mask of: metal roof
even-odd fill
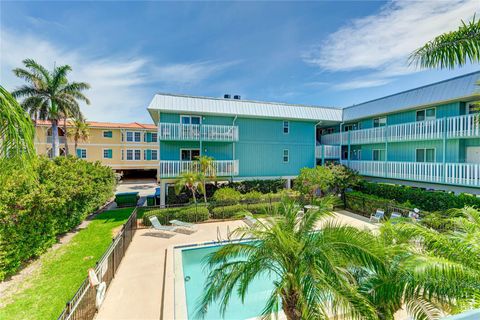
[[[348,121],[383,114],[414,108],[441,103],[451,102],[473,97],[480,97],[480,88],[477,84],[480,78],[480,71],[471,73],[432,84],[377,99],[356,105],[344,108],[343,121]]]
[[[338,122],[342,120],[342,109],[334,108],[289,104],[269,102],[217,98],[158,93],[154,97],[147,109],[150,113],[155,122],[158,122],[158,111],[163,112],[172,112],[179,113],[186,112],[196,114],[206,114],[253,117],[301,120],[318,121],[329,121]]]

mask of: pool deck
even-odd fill
[[[198,231],[190,235],[178,233],[170,238],[166,238],[159,232],[149,229],[138,229],[120,265],[114,279],[108,289],[105,300],[99,312],[96,316],[95,320],[109,320],[130,319],[143,320],[174,319],[174,310],[175,306],[174,295],[173,248],[174,246],[217,241],[217,228],[222,239],[227,239],[227,228],[232,231],[240,226],[246,226],[240,219],[235,221],[213,222],[198,224]],[[368,219],[339,209],[332,218],[340,223],[354,226],[363,229],[365,228],[376,231],[379,225],[370,223]]]

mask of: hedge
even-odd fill
[[[162,224],[168,224],[170,220],[180,220],[184,222],[198,222],[205,221],[209,219],[209,210],[204,206],[198,206],[178,207],[174,208],[156,209],[151,210],[144,213],[143,219],[143,223],[146,227],[151,225],[149,218],[155,215]]]
[[[212,218],[217,219],[226,219],[235,217],[241,215],[245,212],[249,212],[253,214],[262,214],[266,212],[270,209],[279,205],[278,201],[273,203],[268,203],[246,204],[239,204],[228,206],[222,206],[216,207],[211,210],[212,214]]]
[[[139,192],[126,192],[124,193],[119,193],[115,194],[115,201],[118,207],[131,207],[136,206],[139,199]]]
[[[286,184],[286,180],[282,179],[276,179],[272,180],[248,180],[237,182],[232,182],[225,186],[235,189],[243,194],[253,191],[256,191],[264,194],[269,193],[276,193],[284,189]]]
[[[78,225],[86,216],[96,210],[112,197],[115,184],[115,177],[111,169],[98,163],[92,163],[72,157],[59,157],[53,160],[41,157],[34,158],[31,168],[27,170],[16,165],[8,164],[9,160],[2,160],[2,170],[0,174],[0,280],[15,273],[24,262],[41,254],[55,242],[57,235],[67,232]]]
[[[387,199],[394,200],[399,203],[408,203],[422,210],[429,211],[436,211],[445,210],[453,208],[462,208],[466,206],[471,206],[480,208],[480,198],[467,194],[456,195],[451,193],[428,191],[407,186],[403,186],[375,183],[365,183],[356,189],[367,194],[375,195]]]

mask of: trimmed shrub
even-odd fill
[[[269,193],[276,193],[285,188],[286,180],[282,179],[276,179],[274,180],[247,180],[239,182],[232,182],[227,185],[227,187],[233,188],[243,194],[247,193],[251,191],[257,191],[264,194]]]
[[[272,209],[277,208],[281,204],[278,202],[275,202],[271,203],[262,203],[250,204],[246,206],[246,210],[251,213],[254,214],[261,214],[268,213],[268,211]]]
[[[143,224],[147,226],[151,225],[149,218],[155,215],[162,224],[169,224],[169,221],[174,219],[183,221],[184,222],[199,222],[208,220],[209,216],[209,212],[207,207],[198,205],[200,206],[194,206],[171,208],[159,209],[155,209],[145,212],[143,218]]]
[[[125,193],[117,193],[115,196],[115,201],[118,207],[136,206],[139,199],[139,193],[137,192],[127,192]]]
[[[263,197],[263,194],[257,191],[251,191],[243,195],[242,200],[246,203],[252,204],[261,202]]]
[[[239,203],[241,199],[241,195],[240,192],[231,188],[225,187],[227,188],[223,188],[216,190],[213,196],[213,199],[217,205],[231,205]]]
[[[216,207],[211,210],[212,212],[212,218],[217,219],[227,219],[242,214],[246,209],[245,205],[237,204],[236,205],[224,206]]]

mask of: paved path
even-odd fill
[[[164,238],[158,232],[148,229],[141,229],[137,231],[112,283],[107,292],[106,298],[95,320],[117,320],[126,319],[147,320],[160,319],[161,313],[162,292],[164,280],[164,269],[165,271],[165,294],[163,314],[163,319],[174,319],[173,258],[173,246],[177,245],[211,241],[217,241],[217,228],[219,228],[222,238],[226,238],[227,226],[231,231],[240,226],[246,226],[241,220],[234,221],[199,224],[197,232],[190,235],[178,234],[170,238]],[[352,225],[360,228],[377,229],[378,225],[370,224],[366,218],[357,216],[345,211],[340,211],[332,218],[342,223]]]

